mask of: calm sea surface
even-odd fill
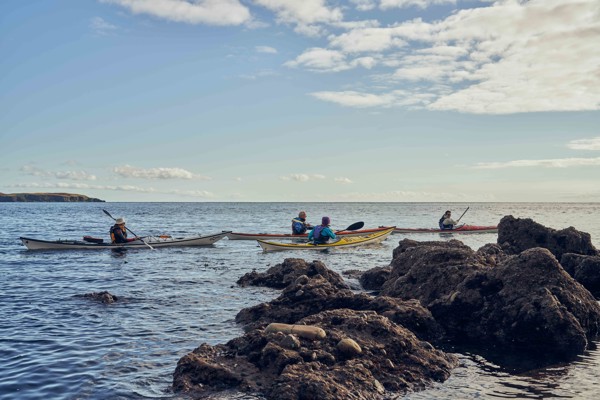
[[[318,259],[337,272],[388,265],[397,242],[406,237],[419,240],[448,240],[440,235],[394,235],[380,245],[325,252],[288,252],[262,253],[256,242],[223,240],[208,248],[175,248],[135,250],[119,253],[108,251],[27,251],[18,238],[24,236],[47,239],[80,239],[84,234],[107,238],[112,221],[101,210],[106,209],[115,217],[126,216],[129,228],[139,235],[166,233],[176,236],[216,233],[226,229],[241,232],[288,232],[291,218],[301,209],[307,210],[309,222],[318,223],[323,215],[331,216],[333,228],[340,229],[362,220],[367,228],[393,224],[400,227],[435,227],[440,216],[448,207],[457,218],[470,205],[462,222],[480,225],[497,224],[504,215],[529,218],[557,230],[571,226],[591,234],[594,245],[600,249],[600,204],[506,203],[455,204],[427,203],[4,203],[0,203],[0,342],[0,399],[186,399],[169,390],[177,360],[204,342],[211,344],[223,343],[243,333],[233,320],[239,309],[278,297],[278,291],[262,288],[240,288],[235,283],[240,276],[254,269],[261,271],[290,257]],[[407,399],[557,398],[600,399],[600,350],[591,350],[572,363],[516,375],[477,355],[459,354],[461,363],[449,380],[425,391],[407,395]],[[474,250],[487,243],[496,243],[496,234],[456,235]],[[118,303],[106,305],[77,297],[83,294],[105,290],[119,297]],[[228,392],[218,398],[252,399],[256,397]]]

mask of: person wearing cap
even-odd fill
[[[440,229],[445,230],[452,230],[457,223],[456,221],[451,218],[451,211],[449,210],[448,209],[440,219],[439,221],[439,225]]]
[[[314,244],[320,244],[327,243],[331,239],[336,239],[335,233],[331,230],[329,226],[331,221],[329,217],[325,216],[322,219],[322,223],[309,232],[308,237],[309,241],[313,241]]]
[[[110,229],[110,234],[112,243],[124,243],[131,242],[137,239],[127,239],[127,231],[125,225],[125,219],[121,217],[116,219],[115,223]]]
[[[307,216],[305,211],[300,211],[297,218],[292,219],[292,234],[297,235],[305,234],[308,229],[312,229],[314,227],[313,226],[306,222],[306,216]]]

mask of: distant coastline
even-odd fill
[[[105,200],[94,198],[79,194],[63,193],[14,193],[10,194],[0,193],[0,202],[105,202]]]

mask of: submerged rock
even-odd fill
[[[223,345],[211,346],[204,344],[179,360],[172,384],[175,390],[197,395],[216,389],[234,387],[241,391],[262,393],[269,399],[285,400],[290,399],[383,399],[392,392],[396,393],[422,389],[432,382],[445,380],[457,363],[456,358],[433,348],[429,343],[418,340],[411,332],[373,311],[359,311],[343,309],[322,312],[302,319],[297,323],[322,327],[328,334],[321,340],[311,340],[299,337],[294,341],[299,347],[290,346],[287,334],[256,329]]]
[[[99,301],[105,304],[110,304],[115,302],[119,299],[118,298],[117,296],[112,294],[107,291],[104,291],[100,292],[94,292],[78,296],[83,298],[90,299],[97,301]]]

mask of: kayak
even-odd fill
[[[155,248],[183,246],[206,246],[211,245],[227,236],[230,231],[224,231],[220,233],[209,235],[199,235],[179,238],[167,237],[154,237],[150,236],[131,242],[117,244],[109,243],[105,243],[100,239],[96,239],[85,237],[85,241],[75,240],[57,240],[51,241],[22,237],[19,238],[28,250],[52,250],[75,249],[136,249],[145,248],[143,249]]]
[[[389,227],[383,230],[362,236],[343,236],[338,240],[333,242],[321,244],[305,243],[287,243],[270,241],[256,240],[265,252],[271,251],[294,250],[323,250],[331,248],[336,248],[351,247],[381,242],[391,235],[395,227]]]
[[[242,233],[232,232],[227,235],[230,240],[260,240],[283,239],[307,239],[308,235],[307,233],[298,235],[292,234],[278,234],[256,233]],[[336,232],[336,236],[348,237],[365,236],[369,234],[383,231],[389,228],[387,227],[381,227],[377,228],[351,231],[344,231]]]
[[[472,233],[498,233],[498,226],[485,226],[465,225],[461,225],[451,230],[442,230],[438,228],[395,228],[393,233],[437,233],[448,234],[459,233],[463,234]]]

